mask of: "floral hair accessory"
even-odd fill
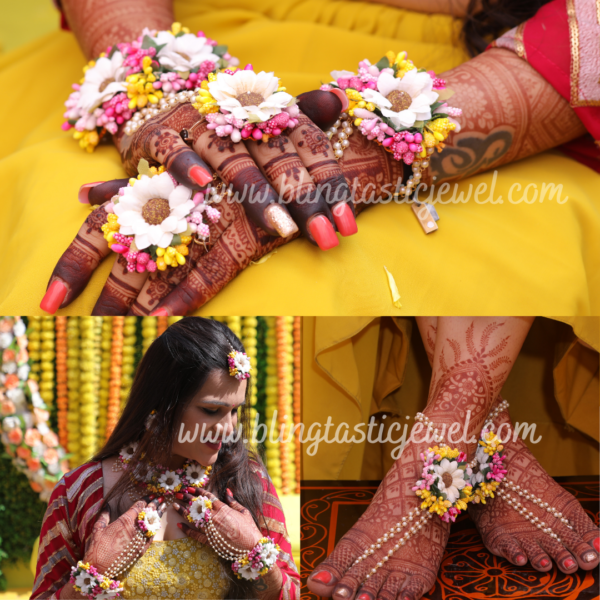
[[[334,81],[322,86],[321,90],[344,92],[347,100],[344,111],[362,134],[382,145],[395,159],[413,167],[413,174],[399,190],[400,195],[409,196],[421,180],[423,170],[429,167],[428,157],[436,150],[441,151],[444,147],[444,142],[451,131],[460,131],[460,125],[454,118],[462,115],[462,109],[448,106],[447,102],[453,92],[447,88],[444,80],[436,77],[435,72],[417,68],[404,52],[389,52],[373,66],[367,58],[359,63],[358,73],[347,71],[331,71]],[[348,120],[344,124],[343,136],[338,131],[338,127],[342,124],[342,119],[328,131],[328,138],[339,137],[334,146],[335,157],[340,159],[346,146]]]
[[[207,119],[209,129],[214,129],[216,134],[221,137],[230,137],[234,143],[248,139],[265,141],[270,137],[279,135],[286,129],[291,129],[298,124],[297,117],[299,113],[295,98],[286,92],[286,88],[280,85],[280,80],[273,73],[255,72],[250,63],[243,69],[229,67],[208,75],[208,80],[202,82],[194,106]]]
[[[262,576],[266,575],[276,562],[279,554],[280,548],[271,537],[263,537],[251,551],[245,556],[232,563],[232,569],[239,579],[255,580]]]
[[[168,110],[181,102],[191,102],[196,95],[200,85],[212,72],[239,64],[239,60],[228,54],[226,46],[218,45],[216,41],[206,37],[203,32],[192,34],[178,23],[174,23],[170,31],[152,31],[145,29],[140,37],[130,43],[124,43],[109,47],[96,61],[90,61],[84,69],[84,77],[79,83],[72,85],[74,90],[65,104],[66,108],[63,130],[75,129],[73,136],[85,150],[91,153],[106,133],[115,134],[122,125],[126,134],[131,135],[147,120],[164,110]]]
[[[216,223],[221,217],[220,211],[211,205],[217,196],[198,192],[192,196],[192,190],[180,184],[161,167],[149,167],[147,161],[141,160],[138,178],[132,178],[104,208],[108,212],[107,221],[102,227],[104,236],[113,251],[123,255],[127,261],[127,269],[131,272],[153,272],[185,264],[191,242],[204,243],[210,236],[209,223]]]
[[[241,381],[250,377],[251,369],[251,365],[249,357],[245,353],[233,350],[228,354],[229,374],[237,379]]]
[[[72,583],[76,591],[86,596],[91,600],[104,600],[121,597],[119,592],[123,591],[120,581],[112,579],[101,574],[92,566],[79,560],[76,566],[71,567],[70,583]]]
[[[137,522],[139,528],[147,538],[153,537],[160,528],[161,524],[160,514],[151,506],[149,506],[138,513]]]
[[[211,511],[212,507],[212,503],[209,499],[199,496],[190,501],[190,505],[189,512],[186,519],[196,527],[202,529],[206,526],[212,515]]]

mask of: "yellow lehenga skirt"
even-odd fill
[[[503,314],[596,314],[600,307],[600,175],[553,150],[499,169],[493,198],[504,202],[438,205],[440,230],[426,237],[408,205],[393,204],[374,207],[358,218],[359,234],[343,240],[334,250],[323,252],[300,239],[278,250],[265,262],[251,266],[201,310],[198,314],[298,314],[302,315]],[[85,219],[88,209],[76,201],[80,184],[124,176],[116,149],[103,146],[90,157],[61,128],[63,105],[73,81],[79,81],[84,60],[72,34],[58,31],[0,58],[0,112],[3,116],[0,155],[1,198],[0,203],[0,314],[37,314],[52,268]],[[275,70],[291,93],[297,94],[329,81],[331,69],[354,69],[361,58],[376,60],[390,49],[407,51],[416,64],[442,72],[468,59],[459,39],[460,21],[447,16],[422,14],[373,3],[331,0],[175,0],[176,18],[193,30],[200,29],[229,46],[231,53],[260,70]],[[516,181],[522,185],[562,184],[564,204],[550,199],[532,204],[508,202],[509,189]],[[110,257],[96,272],[84,294],[63,312],[70,314],[89,314],[112,266]],[[384,266],[392,273],[401,295],[401,308],[394,306]],[[485,173],[460,184],[459,193],[484,182],[491,186],[493,174]]]

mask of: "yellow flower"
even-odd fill
[[[170,33],[173,35],[176,35],[181,32],[186,33],[190,33],[190,29],[186,27],[182,27],[181,23],[177,22],[174,22],[171,27]]]
[[[156,105],[163,96],[163,92],[154,88],[153,84],[156,80],[152,67],[152,60],[150,56],[145,56],[142,61],[143,73],[132,74],[126,77],[127,89],[127,95],[130,100],[129,105],[129,109],[144,108],[149,102]]]
[[[194,104],[192,105],[202,114],[207,114],[211,113],[218,112],[219,107],[214,97],[210,93],[207,89],[201,88]],[[206,83],[204,80],[202,84]]]
[[[82,131],[74,130],[73,137],[74,139],[79,141],[80,147],[90,153],[94,151],[100,140],[100,136],[98,134],[96,130],[86,130]]]

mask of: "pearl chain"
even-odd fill
[[[345,149],[349,147],[349,142],[348,138],[353,134],[353,129],[349,115],[346,113],[342,113],[339,118],[327,132],[327,135],[330,141],[331,141],[334,136],[337,136],[337,141],[332,142],[335,157],[338,161],[343,155]]]
[[[131,119],[127,121],[124,127],[124,133],[130,136],[134,134],[142,125],[160,113],[173,108],[179,104],[186,103],[191,103],[198,94],[198,89],[194,90],[188,90],[176,92],[170,92],[162,97],[156,105],[150,105],[135,113]]]
[[[226,541],[216,528],[211,517],[206,524],[206,535],[212,548],[213,548],[218,555],[226,560],[233,561],[240,560],[249,553],[233,546]]]
[[[121,553],[117,557],[106,571],[105,576],[114,579],[121,573],[130,569],[142,553],[146,540],[145,536],[138,528],[133,538]]]

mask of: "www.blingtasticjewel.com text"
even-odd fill
[[[392,422],[387,431],[385,423],[378,424],[373,416],[368,423],[358,423],[351,429],[347,423],[334,424],[330,416],[324,424],[315,421],[307,429],[303,423],[289,424],[284,427],[277,421],[277,411],[274,411],[269,426],[265,423],[259,423],[259,416],[255,417],[250,440],[244,438],[244,443],[261,444],[266,441],[287,443],[295,440],[298,430],[298,441],[303,444],[308,444],[306,451],[309,456],[315,455],[320,444],[345,443],[361,443],[365,441],[372,443],[390,443],[396,446],[392,452],[392,459],[398,458],[404,447],[409,441],[414,443],[436,445],[432,434],[428,434],[422,423],[418,422],[409,429],[409,423],[402,425],[397,421]],[[182,422],[178,437],[179,443],[194,443],[197,439],[200,443],[221,441],[225,443],[237,442],[242,436],[242,429],[240,425],[227,434],[223,434],[220,427],[215,431],[207,431],[204,423],[200,432],[200,424],[196,424],[194,432],[186,431]],[[542,439],[541,435],[535,438],[536,424],[521,423],[517,422],[512,428],[506,423],[501,424],[496,433],[503,444],[520,436],[525,440],[529,435],[530,443],[537,444]],[[477,439],[472,435],[467,439],[471,413],[467,410],[465,423],[455,422],[447,428],[445,424],[439,428],[439,433],[449,445],[454,445],[460,442],[467,443],[476,443]],[[383,414],[382,421],[387,416]]]

